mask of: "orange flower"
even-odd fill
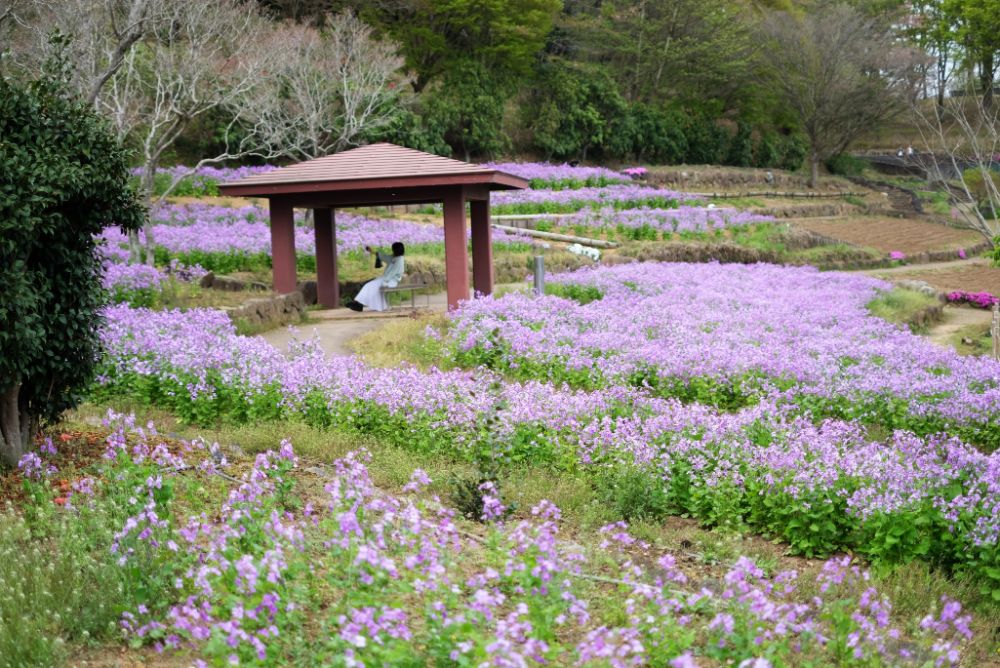
[[[67,497],[57,497],[54,499],[54,503],[59,506],[63,506],[65,505],[67,501]]]
[[[73,436],[67,433],[64,433],[60,434],[59,439],[64,442],[68,442],[68,441],[72,440]]]

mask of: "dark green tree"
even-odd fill
[[[0,462],[12,467],[31,446],[40,422],[56,419],[61,412],[77,404],[80,392],[90,382],[98,351],[97,327],[103,298],[100,261],[94,236],[111,223],[130,230],[140,228],[145,214],[129,184],[129,173],[125,153],[101,118],[84,102],[67,97],[60,79],[50,76],[25,85],[0,75],[0,307]]]
[[[354,3],[361,16],[369,23],[387,32],[400,46],[408,67],[416,74],[412,88],[419,93],[433,81],[469,62],[477,63],[497,76],[505,77],[523,75],[529,73],[551,30],[554,18],[562,4],[560,0],[367,0]]]
[[[502,128],[507,100],[513,95],[516,87],[511,79],[498,75],[485,66],[471,62],[455,65],[431,90],[426,91],[422,103],[424,114],[423,122],[428,127],[435,128],[456,153],[468,161],[474,156],[494,157],[507,149],[510,140]]]
[[[524,125],[532,132],[532,145],[548,159],[587,159],[589,151],[602,148],[607,144],[609,130],[613,121],[625,112],[626,106],[614,82],[602,69],[581,67],[556,59],[542,65],[530,91],[528,103],[523,107]]]

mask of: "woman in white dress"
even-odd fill
[[[367,308],[374,311],[385,311],[388,307],[387,300],[381,290],[382,287],[394,287],[399,284],[405,270],[404,257],[405,250],[403,242],[396,242],[392,244],[392,255],[390,256],[372,250],[369,246],[364,247],[366,251],[370,253],[374,252],[377,258],[376,267],[385,266],[383,275],[366,283],[359,292],[355,299],[346,304],[348,308],[360,312]]]

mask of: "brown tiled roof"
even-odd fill
[[[492,189],[517,189],[529,187],[526,180],[494,169],[422,152],[388,143],[377,143],[292,165],[219,186],[224,194],[253,195],[278,194],[285,191],[285,187],[301,186],[312,192],[326,189],[339,191],[354,188],[392,187],[396,188],[408,186],[486,184]]]

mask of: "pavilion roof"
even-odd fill
[[[529,184],[525,179],[490,168],[435,155],[383,142],[364,146],[331,155],[302,162],[220,185],[222,194],[237,196],[267,196],[300,193],[316,193],[355,190],[396,189],[413,187],[454,186],[470,185],[487,186],[490,190],[527,188]]]

